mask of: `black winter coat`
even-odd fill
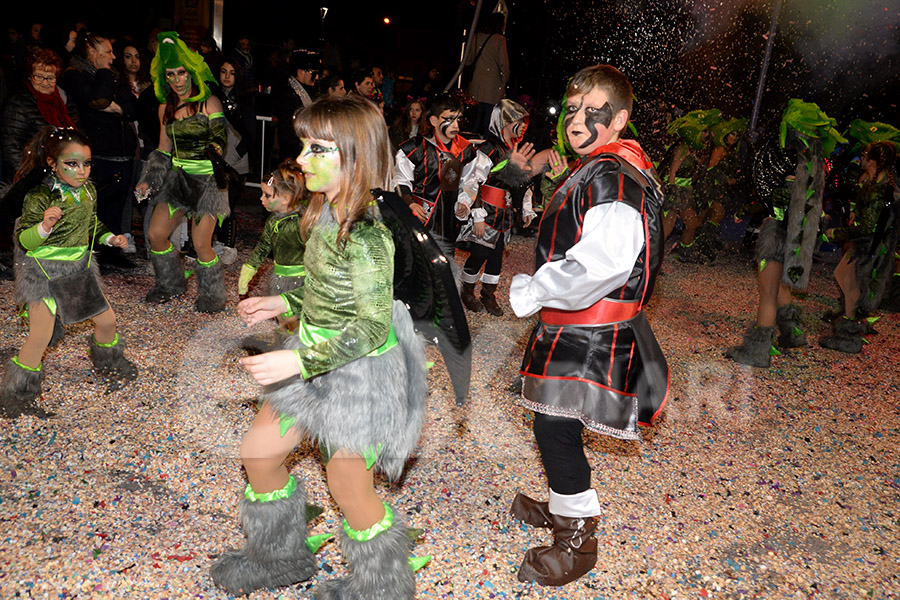
[[[27,143],[48,124],[42,117],[35,98],[27,89],[23,89],[8,98],[3,110],[2,122],[0,122],[0,152],[3,162],[3,181],[12,181]],[[60,89],[60,93],[65,103],[70,117],[78,125],[78,116],[75,104],[70,96]]]
[[[133,157],[137,146],[137,138],[130,122],[136,119],[136,98],[130,93],[117,93],[120,88],[116,83],[116,73],[109,69],[100,69],[93,72],[78,67],[79,62],[73,58],[72,64],[63,74],[61,85],[75,102],[80,120],[79,128],[87,135],[91,142],[92,155],[96,158],[125,157]],[[124,114],[103,111],[114,101],[122,108]]]

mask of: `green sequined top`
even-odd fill
[[[26,240],[39,239],[28,232],[43,222],[45,209],[55,206],[61,207],[62,216],[53,228],[49,236],[38,245],[42,248],[75,248],[89,246],[95,225],[97,198],[95,185],[89,181],[79,188],[72,188],[60,181],[53,175],[48,175],[41,184],[29,191],[23,202],[23,211],[16,230],[15,236],[20,245],[27,250],[34,250],[35,246]],[[102,222],[97,221],[95,244],[103,243],[112,235]]]
[[[173,145],[172,155],[173,159],[209,162],[205,149],[211,144],[218,144],[223,156],[227,146],[227,135],[226,120],[223,113],[215,113],[209,117],[201,112],[172,122],[166,125],[166,132]],[[192,174],[196,170],[187,165],[182,166],[185,171]]]
[[[386,341],[392,323],[394,243],[390,231],[379,221],[358,222],[342,245],[336,243],[338,226],[330,210],[326,208],[317,224],[310,233],[304,257],[307,274],[304,286],[282,294],[292,312],[300,312],[302,321],[310,325],[340,331],[335,337],[299,350],[299,360],[304,377],[322,374],[347,364],[368,354]]]
[[[860,184],[854,201],[851,207],[854,218],[854,225],[834,229],[833,236],[834,241],[843,242],[874,234],[886,201],[891,202],[893,195],[887,195],[890,188],[890,182],[889,177],[885,177],[879,182],[870,181]]]
[[[303,265],[306,245],[301,238],[299,229],[301,216],[297,211],[287,213],[273,213],[268,217],[260,239],[251,253],[246,263],[258,269],[266,259],[271,251],[276,265]]]

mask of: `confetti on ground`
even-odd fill
[[[738,343],[755,310],[755,280],[746,259],[737,252],[725,253],[714,265],[686,265],[667,259],[647,315],[670,361],[672,386],[667,415],[637,444],[588,435],[587,451],[604,510],[598,530],[599,561],[587,576],[559,590],[519,583],[515,576],[525,549],[550,542],[549,535],[510,519],[507,510],[516,490],[543,498],[546,485],[530,429],[531,415],[515,403],[518,366],[532,321],[470,314],[474,346],[472,394],[467,408],[457,409],[440,355],[429,347],[430,409],[418,452],[399,486],[380,481],[378,491],[423,532],[414,553],[435,557],[417,576],[417,598],[451,599],[900,598],[900,429],[899,315],[884,314],[860,356],[843,355],[811,345],[774,358],[769,371],[738,366],[721,357],[724,348]],[[266,333],[268,325],[247,330],[234,315],[239,260],[226,271],[231,295],[226,313],[204,316],[193,312],[194,279],[186,296],[157,307],[140,302],[152,282],[144,260],[139,275],[110,274],[105,278],[130,357],[142,368],[138,381],[111,393],[91,371],[87,350],[88,325],[67,327],[67,337],[46,355],[43,407],[56,414],[50,419],[0,420],[0,598],[227,598],[208,578],[209,565],[224,549],[242,545],[236,505],[244,480],[237,454],[239,441],[254,415],[256,386],[237,364],[242,336]],[[312,444],[303,444],[289,459],[290,470],[305,481],[312,500],[326,509],[311,525],[311,534],[338,531],[338,514],[324,487],[323,471]],[[824,330],[818,315],[835,304],[829,264],[817,264],[810,291],[799,301],[811,342]],[[347,572],[336,543],[331,541],[317,555],[322,568],[310,582],[274,591],[257,591],[249,598],[308,598],[319,583]],[[12,283],[0,282],[0,358],[9,358],[25,339],[26,328],[11,310]],[[515,237],[505,263],[507,273],[530,271],[533,239]],[[260,228],[264,216],[251,211],[240,213],[242,233]],[[240,259],[252,248],[252,240],[243,238]]]

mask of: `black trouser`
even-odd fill
[[[485,275],[494,275],[499,276],[502,268],[505,238],[505,234],[501,233],[498,238],[495,248],[491,248],[471,241],[469,245],[470,255],[464,265],[464,271],[469,274],[474,275],[478,273],[483,265],[486,265],[484,271]]]
[[[238,198],[242,192],[244,184],[245,176],[241,175],[238,179],[229,175],[228,182],[228,189],[227,191],[230,211],[230,215],[222,221],[222,224],[217,226],[215,233],[216,239],[225,246],[235,248],[236,240],[236,228],[235,205]]]
[[[582,434],[584,426],[578,419],[551,416],[535,412],[533,429],[550,488],[558,494],[571,495],[587,491],[591,488],[591,470],[584,452]]]
[[[98,194],[97,205],[97,214],[99,219],[113,234],[118,235],[123,233],[122,225],[125,202],[130,202],[133,194],[132,182],[133,160],[115,161],[94,157],[92,163],[91,179],[95,182]]]

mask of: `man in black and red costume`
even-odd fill
[[[534,432],[549,484],[549,502],[539,502],[518,493],[511,508],[512,515],[532,525],[552,529],[553,546],[528,549],[517,578],[556,587],[585,575],[597,561],[597,540],[592,538],[601,510],[597,493],[591,486],[591,471],[583,448],[582,429],[626,440],[641,440],[638,423],[650,423],[661,413],[668,390],[668,365],[641,309],[649,299],[663,254],[660,183],[647,156],[634,140],[619,140],[632,110],[632,88],[624,74],[607,64],[584,68],[571,79],[566,92],[560,142],[578,155],[567,177],[561,178],[539,227],[534,276],[518,274],[511,283],[510,302],[519,318],[541,312],[524,354],[522,404],[535,412]],[[551,152],[551,173],[559,172],[560,154]]]
[[[453,260],[459,226],[456,214],[458,208],[463,216],[468,216],[468,208],[477,196],[478,184],[474,176],[477,149],[459,134],[462,106],[456,98],[446,94],[436,98],[430,102],[425,116],[434,132],[431,136],[418,135],[402,143],[396,155],[397,181],[401,195],[415,215],[422,221],[454,268],[455,264]],[[460,208],[457,204],[461,199],[466,208]]]

